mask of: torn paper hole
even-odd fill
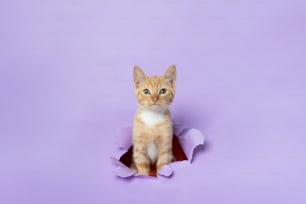
[[[171,164],[177,162],[186,160],[192,162],[193,155],[195,148],[199,146],[204,144],[204,136],[199,130],[192,128],[187,128],[179,124],[175,124],[173,128],[174,132],[173,143],[173,152],[176,161],[164,166],[158,173],[154,167],[155,166],[151,166],[150,176],[161,176],[170,177],[174,173],[175,169]],[[115,167],[114,171],[116,175],[122,178],[128,178],[134,176],[144,176],[138,174],[131,169],[130,166],[132,162],[132,126],[128,126],[121,129],[119,133],[117,144],[118,148],[116,154],[111,159]]]

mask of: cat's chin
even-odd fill
[[[158,105],[151,105],[149,108],[154,111],[164,111],[167,109],[165,107]]]
[[[161,112],[165,112],[167,110],[167,106],[155,105],[141,105],[140,107],[143,109],[154,111]]]

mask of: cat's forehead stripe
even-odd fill
[[[157,76],[154,76],[149,78],[149,83],[153,85],[154,86],[156,86],[160,84],[161,82],[161,78]]]
[[[150,88],[160,87],[162,83],[162,78],[158,76],[153,76],[148,78],[147,79],[147,83],[146,83],[149,87],[150,85]]]

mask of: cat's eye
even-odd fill
[[[160,89],[159,94],[162,95],[166,94],[167,93],[167,89],[163,88],[164,89]]]
[[[150,94],[150,90],[148,89],[144,89],[143,92],[145,95],[149,95]]]

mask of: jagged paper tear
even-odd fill
[[[114,172],[116,175],[122,178],[128,178],[134,176],[144,176],[138,174],[121,162],[120,159],[128,150],[132,145],[132,126],[128,126],[121,129],[118,136],[117,145],[118,149],[115,155],[111,157],[112,162],[115,167]],[[173,128],[174,132],[174,135],[176,135],[190,163],[192,162],[194,151],[197,147],[204,144],[205,137],[199,130],[192,128],[187,128],[179,124],[175,124]],[[171,166],[173,162],[165,166],[156,174],[159,176],[169,177],[173,174],[175,166]]]

